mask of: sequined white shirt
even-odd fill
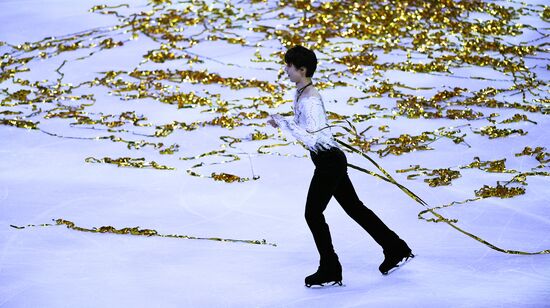
[[[294,119],[289,121],[279,114],[274,114],[270,116],[284,132],[291,135],[303,144],[310,150],[316,153],[320,150],[335,147],[340,148],[333,136],[328,123],[327,117],[322,98],[314,96],[300,97],[299,101],[294,100]]]

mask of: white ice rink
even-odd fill
[[[304,218],[306,194],[314,167],[309,157],[262,155],[255,152],[262,141],[235,144],[242,157],[238,162],[199,169],[204,174],[221,170],[252,178],[252,170],[261,179],[237,184],[190,176],[185,170],[201,161],[179,159],[219,148],[221,134],[244,138],[255,128],[273,135],[278,132],[272,127],[239,127],[231,131],[208,126],[189,132],[178,130],[161,141],[167,144],[178,143],[180,151],[169,157],[150,147],[130,151],[122,142],[60,138],[42,132],[0,125],[0,307],[546,307],[550,306],[550,255],[514,255],[497,252],[444,224],[427,222],[416,218],[423,207],[393,185],[350,168],[348,172],[360,199],[409,245],[417,257],[387,277],[377,270],[383,259],[382,249],[332,199],[325,214],[343,269],[343,286],[318,289],[304,287],[303,278],[317,270],[317,251]],[[520,122],[513,127],[528,130],[528,135],[491,139],[465,130],[471,149],[444,139],[431,144],[437,151],[418,151],[398,156],[374,157],[393,177],[433,206],[473,197],[473,189],[512,178],[509,174],[485,173],[475,169],[464,169],[452,185],[432,188],[420,180],[411,181],[396,171],[417,164],[431,169],[469,164],[475,155],[486,161],[507,158],[506,168],[524,170],[537,166],[533,156],[513,157],[527,145],[550,147],[548,116],[529,112],[528,117],[539,124]],[[525,194],[509,199],[489,198],[439,211],[443,214],[459,220],[459,226],[502,248],[532,252],[550,249],[550,194],[548,177],[528,177]],[[86,12],[93,5],[112,2],[52,0],[48,1],[24,1],[0,0],[0,41],[16,44],[115,24],[115,17]],[[107,51],[83,62],[68,63],[63,71],[69,78],[85,78],[107,69],[131,69],[153,43],[142,37],[124,49]],[[177,120],[189,122],[188,110],[150,100],[126,101],[98,92],[96,104],[87,110],[109,114],[131,110],[148,115],[149,121],[158,125]],[[263,239],[278,246],[202,240],[81,232],[61,226],[11,227],[54,223],[60,217],[85,228],[105,226],[152,228],[159,233],[237,239]],[[215,73],[274,81],[276,71],[262,71],[260,63],[249,63],[249,51],[239,54],[236,46],[229,48],[195,49],[196,53],[223,61],[240,62],[252,67],[248,72],[213,63],[203,64]],[[389,124],[392,135],[408,132],[414,134],[443,127],[471,123],[473,128],[491,124],[486,121],[403,120],[372,119],[372,125]],[[141,157],[177,168],[173,170],[120,168],[115,165],[86,163],[84,158],[91,157]],[[92,137],[109,133],[69,127],[70,119],[41,120],[41,129],[66,136]],[[345,105],[341,90],[321,91],[329,111],[352,115],[354,106]],[[459,82],[455,79],[420,78],[395,71],[387,76],[414,86],[431,83]],[[34,62],[28,75],[54,79],[57,62]],[[212,86],[226,100],[258,95],[254,89],[235,92],[226,87]],[[349,162],[377,171],[366,159],[356,154],[346,153]],[[300,156],[309,154],[299,144],[280,150]],[[460,80],[460,87],[479,88],[484,81]],[[518,110],[496,109],[505,118]],[[274,112],[291,110],[287,103]],[[139,140],[143,137],[127,135],[128,139]],[[284,95],[292,98],[293,89]]]

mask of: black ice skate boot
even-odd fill
[[[398,267],[406,262],[409,258],[413,258],[414,255],[409,247],[403,239],[399,239],[396,244],[390,246],[383,250],[384,255],[385,257],[384,261],[380,264],[379,269],[383,275],[387,275],[389,272],[391,270]],[[400,262],[405,258],[404,262],[400,264]]]
[[[331,284],[333,285],[337,284],[341,286],[342,284],[342,268],[337,256],[331,260],[325,261],[321,259],[318,269],[314,274],[310,275],[305,278],[305,284],[308,288],[313,285],[317,285],[324,286],[324,283],[335,282]]]

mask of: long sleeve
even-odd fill
[[[283,131],[290,134],[305,145],[309,149],[315,152],[320,148],[338,147],[330,132],[330,129],[326,128],[327,124],[327,120],[325,110],[321,99],[312,96],[302,99],[295,107],[295,113],[293,121],[289,121],[280,115],[276,114],[271,116],[272,118]]]
[[[302,142],[309,148],[314,147],[317,142],[318,137],[297,125],[295,121],[288,121],[284,118],[274,114],[273,118],[280,128],[284,130],[286,133],[290,133],[293,137]]]

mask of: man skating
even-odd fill
[[[378,244],[382,247],[385,258],[379,267],[380,272],[385,275],[394,268],[398,267],[400,262],[414,256],[408,245],[391,230],[369,209],[361,202],[356,193],[347,173],[347,158],[332,135],[328,123],[322,98],[314,86],[311,80],[317,66],[317,59],[314,52],[302,46],[295,46],[287,51],[285,55],[285,70],[290,80],[296,84],[297,89],[294,101],[294,118],[291,122],[277,114],[270,115],[268,123],[274,127],[279,127],[303,143],[309,150],[315,169],[308,191],[305,212],[305,219],[311,231],[320,256],[319,267],[315,273],[306,277],[305,282],[306,286],[319,285],[330,282],[342,284],[342,268],[337,255],[333,247],[329,229],[323,214],[332,196],[337,200],[347,214],[366,230]]]

